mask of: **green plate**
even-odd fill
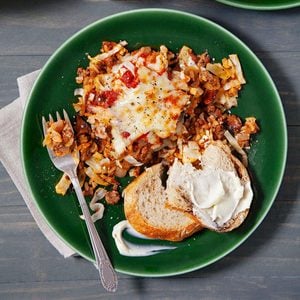
[[[74,100],[73,92],[76,87],[75,80],[77,66],[87,66],[86,52],[94,56],[99,51],[102,40],[127,40],[132,50],[146,44],[155,47],[164,44],[175,52],[183,45],[188,45],[199,53],[207,50],[217,61],[233,52],[238,54],[243,67],[245,76],[248,82],[240,93],[239,107],[233,111],[242,117],[257,116],[261,131],[254,140],[249,156],[250,168],[255,193],[255,197],[249,216],[240,228],[230,233],[219,234],[205,230],[180,243],[175,243],[178,247],[174,250],[147,257],[126,257],[119,254],[111,234],[113,226],[124,218],[122,203],[106,208],[104,219],[95,223],[105,246],[117,271],[138,276],[167,276],[189,272],[213,263],[232,251],[248,238],[262,221],[273,203],[281,182],[285,166],[287,145],[286,122],[280,98],[272,80],[260,61],[247,46],[230,32],[209,20],[190,14],[165,9],[144,9],[117,14],[100,20],[81,30],[62,45],[48,61],[35,84],[25,110],[22,128],[22,158],[25,172],[32,196],[50,226],[65,242],[86,259],[94,261],[84,222],[79,218],[80,210],[73,192],[64,197],[59,196],[54,192],[54,187],[61,175],[50,162],[46,149],[42,147],[42,139],[41,116],[66,109],[70,115],[74,115],[72,104]],[[161,241],[157,243],[170,245],[174,243]],[[148,240],[144,243],[154,243]]]
[[[264,10],[273,10],[286,9],[295,7],[300,6],[300,1],[298,0],[216,0],[216,1],[233,6],[247,9]]]

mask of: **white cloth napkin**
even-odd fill
[[[20,154],[20,132],[23,112],[28,96],[37,77],[40,71],[41,70],[36,71],[21,77],[17,79],[20,97],[18,98],[8,105],[0,110],[0,160],[10,176],[22,196],[34,219],[42,232],[49,241],[59,252],[62,255],[66,258],[75,254],[75,252],[58,237],[54,231],[50,228],[37,208],[29,193],[23,172]]]

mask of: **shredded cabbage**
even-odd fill
[[[231,134],[229,131],[225,131],[225,133],[224,134],[228,141],[231,145],[241,156],[241,160],[245,167],[249,166],[248,165],[248,158],[246,153],[239,145],[237,141]]]

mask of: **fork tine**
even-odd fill
[[[47,124],[46,120],[44,116],[42,116],[42,124],[44,136],[46,136],[47,130]]]
[[[58,111],[56,111],[56,115],[57,121],[61,120],[61,117]]]
[[[47,132],[48,128],[47,122],[44,116],[42,116],[42,124],[44,137],[46,137]],[[54,157],[54,155],[52,151],[52,150],[47,147],[46,147],[48,154],[51,160],[53,161]],[[49,115],[49,119],[53,121],[53,119],[50,113]]]
[[[72,130],[72,131],[74,134],[73,127],[68,116],[67,112],[63,109],[63,113],[65,121],[67,122]]]
[[[49,114],[49,121],[52,122],[53,122],[53,118],[51,114]]]

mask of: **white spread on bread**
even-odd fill
[[[149,238],[135,231],[127,220],[123,220],[114,226],[112,234],[119,252],[121,255],[128,256],[148,256],[156,254],[161,251],[175,249],[176,247],[156,245],[145,245],[135,244],[125,240],[123,236],[123,233],[125,230],[133,236],[144,239],[149,239]]]
[[[243,185],[235,171],[227,171],[220,169],[215,169],[205,165],[204,168],[199,170],[195,169],[190,163],[183,164],[176,160],[169,170],[167,194],[170,189],[169,196],[174,196],[174,190],[171,185],[179,187],[185,198],[193,204],[193,213],[201,219],[210,227],[214,228],[224,226],[228,221],[236,216],[239,212],[249,208],[250,206],[253,194],[249,183]]]

